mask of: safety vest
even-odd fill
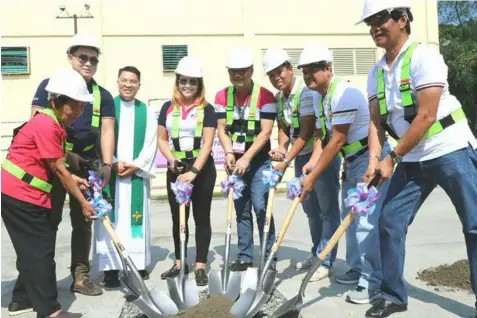
[[[192,151],[181,151],[180,148],[179,136],[181,116],[181,112],[180,107],[175,103],[172,114],[172,128],[171,137],[174,149],[171,152],[175,158],[184,159],[189,159],[196,158],[200,151],[203,131],[204,111],[204,106],[201,104],[196,107],[197,115],[194,136],[194,143]]]
[[[93,84],[92,87],[94,100],[92,105],[93,109],[92,113],[91,130],[94,134],[99,135],[100,116],[101,106],[101,96],[99,87],[97,84]],[[72,151],[74,146],[74,142],[72,140],[68,141],[68,139],[65,144],[65,151]],[[95,143],[84,146],[81,152],[85,152],[90,150],[94,148]],[[69,166],[66,162],[67,168]]]
[[[320,113],[319,118],[322,131],[322,140],[326,146],[329,141],[329,137],[328,132],[326,126],[325,119],[324,102],[325,98],[331,103],[334,92],[336,87],[338,83],[344,81],[344,80],[337,78],[333,79],[333,80],[326,96],[321,98],[319,106],[320,106]],[[349,154],[358,151],[362,149],[368,145],[368,136],[362,139],[354,142],[350,144],[346,143],[342,148],[339,155],[341,157],[345,157]],[[332,116],[331,109],[330,111],[330,117]]]
[[[19,179],[44,192],[49,193],[51,192],[52,186],[51,184],[26,172],[26,171],[6,158],[2,164],[2,167],[8,172]],[[40,110],[40,112],[50,116],[52,118],[57,122],[58,122],[57,118],[53,110],[48,108],[49,109]]]
[[[233,128],[234,106],[234,86],[230,86],[228,89],[227,99],[226,118],[226,130],[231,136],[232,141],[245,142],[253,143],[256,139],[261,130],[260,125],[257,125],[256,115],[259,96],[260,91],[260,87],[258,84],[254,84],[253,88],[252,93],[248,115],[246,135],[244,136],[235,134],[238,132]],[[245,117],[245,109],[246,105],[244,105],[243,113]],[[243,121],[245,122],[245,118]]]
[[[413,121],[417,114],[417,106],[413,97],[410,82],[410,65],[412,55],[415,49],[420,44],[417,42],[413,42],[406,50],[404,54],[401,70],[401,79],[399,88],[401,93],[402,105],[404,109],[404,119],[410,123]],[[384,76],[384,68],[378,68],[378,93],[377,97],[380,109],[381,121],[382,126],[389,135],[396,140],[400,139],[387,122],[388,114],[388,110],[386,102],[386,98]],[[460,108],[447,116],[435,122],[423,137],[428,138],[441,132],[446,128],[452,125],[458,121],[466,118],[465,114],[462,108]]]
[[[295,139],[299,136],[300,132],[299,108],[300,102],[299,103],[301,93],[303,88],[300,81],[298,87],[295,93],[293,98],[292,121],[293,126],[294,130],[293,137]],[[283,91],[281,91],[279,96],[278,111],[278,120],[283,122],[288,129],[289,125],[284,116],[284,110],[283,101],[284,97],[283,95]],[[308,146],[313,145],[313,136],[308,141],[306,145]]]

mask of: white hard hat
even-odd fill
[[[76,71],[70,68],[66,69],[63,69],[57,72],[50,78],[48,83],[45,89],[51,95],[64,95],[78,101],[89,102],[93,102],[93,96],[88,92],[87,85],[83,77]]]
[[[180,60],[176,69],[174,73],[189,77],[202,78],[203,76],[203,71],[199,59],[194,56],[185,56]]]
[[[263,60],[264,72],[267,73],[272,70],[276,68],[286,62],[291,62],[291,58],[289,56],[286,51],[281,48],[276,47],[272,47],[267,50],[264,56]]]
[[[332,62],[332,55],[328,47],[317,43],[310,43],[305,47],[300,56],[299,65],[298,63],[298,68],[302,68],[303,66],[324,61],[328,62]]]
[[[91,34],[87,33],[78,33],[71,38],[68,46],[67,53],[70,53],[70,49],[73,47],[79,46],[86,47],[90,47],[94,48],[98,50],[98,54],[102,54],[99,46],[96,41]]]
[[[412,22],[412,15],[410,14],[411,4],[411,0],[364,0],[364,4],[362,13],[361,18],[356,24],[362,23],[365,19],[370,17],[375,14],[387,9],[391,10],[399,8],[405,8],[409,10],[409,18]]]
[[[243,46],[235,46],[230,52],[228,56],[226,67],[230,69],[238,69],[247,68],[253,65],[253,58],[251,53],[249,49]]]

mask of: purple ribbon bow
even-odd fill
[[[262,180],[264,184],[270,188],[273,188],[277,186],[280,181],[283,175],[284,174],[279,171],[272,168],[268,168],[270,169],[263,170],[262,173]]]
[[[176,182],[175,183],[171,183],[171,188],[176,196],[176,202],[180,204],[178,205],[185,203],[186,206],[189,205],[191,199],[192,191],[194,186],[192,184],[183,182],[176,180]]]
[[[103,181],[96,172],[92,171],[88,171],[89,174],[88,181],[93,191],[92,196],[90,191],[86,192],[88,202],[90,202],[95,210],[97,211],[97,215],[90,217],[93,219],[98,219],[110,214],[110,211],[112,211],[112,205],[103,197],[102,193],[102,189],[100,185]]]
[[[373,185],[368,189],[367,183],[358,183],[356,188],[348,189],[348,197],[344,200],[345,206],[350,207],[352,212],[361,216],[366,216],[372,214],[375,208],[375,202],[380,196],[379,192]]]
[[[233,199],[236,200],[241,197],[242,197],[242,192],[245,187],[245,186],[244,182],[242,178],[236,175],[229,175],[225,180],[221,182],[221,188],[224,195],[226,198],[228,195],[230,187],[231,188],[233,188]]]
[[[303,175],[299,177],[301,178],[294,178],[290,180],[287,184],[288,191],[287,196],[288,199],[293,200],[302,194],[303,187],[301,182],[304,177],[304,175]]]

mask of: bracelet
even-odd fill
[[[370,154],[369,156],[370,158],[374,157],[375,158],[379,161],[380,161],[380,156],[379,156],[375,154]]]
[[[112,164],[110,163],[103,163],[104,166],[109,166],[107,167],[112,168]]]
[[[231,154],[235,156],[233,152],[227,152],[226,151],[225,156],[227,156],[227,154]]]
[[[200,170],[196,169],[198,168],[193,167],[189,170],[192,172],[196,174],[197,176],[200,172]]]

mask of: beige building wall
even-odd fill
[[[354,82],[365,92],[366,86],[366,72],[370,68],[369,51],[374,58],[374,63],[383,53],[376,49],[365,25],[354,26],[361,14],[362,0],[343,0],[325,1],[295,0],[291,2],[283,0],[202,0],[144,0],[128,1],[106,0],[89,2],[92,19],[78,19],[78,30],[92,33],[100,41],[102,52],[95,79],[115,96],[117,92],[116,81],[118,69],[126,65],[135,65],[142,73],[142,85],[138,97],[153,107],[160,107],[159,100],[168,99],[171,94],[174,76],[174,72],[164,72],[162,65],[162,45],[187,45],[189,54],[198,56],[203,63],[208,101],[214,101],[215,92],[229,84],[227,71],[224,65],[228,51],[236,44],[245,44],[251,48],[255,61],[254,80],[275,92],[262,69],[262,54],[265,49],[272,46],[280,46],[289,50],[296,62],[302,48],[310,41],[319,41],[337,51],[335,65],[354,69],[354,75],[342,76]],[[68,66],[65,52],[69,40],[73,33],[73,19],[55,19],[60,12],[58,5],[63,3],[69,14],[87,14],[82,1],[75,0],[63,1],[44,0],[40,1],[17,0],[2,2],[1,19],[2,47],[15,46],[29,46],[30,75],[2,75],[2,159],[10,142],[9,136],[14,127],[29,117],[32,98],[39,83],[59,68]],[[426,43],[438,44],[437,1],[413,0],[412,39]],[[163,172],[161,168],[154,183],[164,185]],[[359,60],[366,54],[367,61]],[[224,178],[219,174],[218,183]]]

